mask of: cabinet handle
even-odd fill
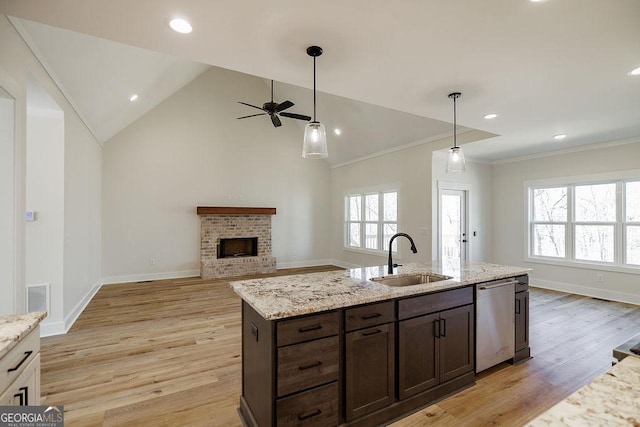
[[[435,320],[434,323],[434,334],[436,338],[440,338],[440,320]]]
[[[18,363],[18,365],[13,368],[8,369],[7,372],[12,372],[17,371],[24,362],[30,357],[33,352],[34,351],[26,351],[25,353],[24,351],[24,356],[22,360]]]
[[[521,309],[520,304],[520,299],[516,299],[516,306],[515,313],[518,314],[522,314],[520,313]]]
[[[381,333],[382,331],[379,329],[377,329],[372,331],[366,332],[362,332],[362,336],[369,336]]]
[[[308,419],[321,414],[323,412],[319,409],[318,409],[306,414],[299,414],[298,416],[298,420],[301,421]]]
[[[322,325],[312,325],[314,326],[303,327],[298,329],[299,332],[301,333],[308,332],[316,330],[322,329]]]
[[[19,398],[19,406],[28,406],[28,386],[26,387],[22,387],[18,389],[21,392],[17,394],[14,394],[14,398]]]
[[[371,314],[364,315],[360,318],[363,320],[368,320],[380,317],[383,315],[379,313],[373,313]]]
[[[446,319],[441,319],[441,324],[440,322],[441,329],[440,333],[441,337],[446,337]]]
[[[318,361],[309,365],[301,366],[299,368],[300,371],[307,370],[313,368],[318,367],[322,365],[322,361]]]

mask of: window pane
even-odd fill
[[[397,224],[393,223],[394,224],[384,224],[383,231],[384,235],[383,236],[383,249],[388,251],[389,246],[389,242],[392,236],[397,233]],[[397,252],[397,240],[394,240],[393,247],[392,251]]]
[[[384,221],[397,221],[397,192],[391,192],[389,193],[384,193],[383,195],[384,211],[383,209],[384,215]]]
[[[565,257],[565,225],[536,224],[533,231],[534,233],[533,239],[534,243],[533,251],[534,255],[556,257]]]
[[[534,221],[561,222],[567,222],[567,187],[560,187],[554,188],[533,189],[533,213]]]
[[[576,221],[591,221],[595,222],[602,221],[616,221],[616,183],[609,184],[585,185],[575,187],[575,201],[576,211],[575,213]]]
[[[354,247],[361,247],[360,232],[360,223],[350,223],[348,224],[349,236],[349,246]]]
[[[372,195],[365,195],[365,221],[378,221],[378,216],[379,196],[377,193]]]
[[[365,226],[365,248],[370,249],[378,249],[378,223],[367,223]]]
[[[626,192],[625,198],[626,200],[626,221],[633,221],[640,222],[640,181],[636,182],[628,182],[625,184]]]
[[[640,226],[627,226],[626,245],[626,260],[627,264],[631,264],[640,265]]]
[[[614,226],[575,225],[575,259],[608,262],[613,262],[614,258]]]
[[[360,221],[362,217],[361,212],[361,195],[355,196],[348,196],[349,204],[349,215],[348,219],[352,221]]]

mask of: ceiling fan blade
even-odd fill
[[[290,118],[308,121],[312,120],[311,119],[311,117],[309,116],[293,113],[283,112],[279,114],[281,115],[281,116]]]
[[[282,124],[279,118],[276,114],[271,114],[271,119],[274,126],[275,127],[280,127]]]
[[[266,113],[259,113],[257,114],[249,115],[247,116],[239,117],[236,119],[242,119],[252,117],[264,115],[266,115]]]
[[[278,112],[280,112],[293,106],[294,105],[296,105],[292,102],[287,100],[279,104],[275,107],[275,111]]]
[[[265,110],[261,107],[260,107],[253,105],[243,102],[241,102],[239,101],[238,103],[248,106],[264,111]]]

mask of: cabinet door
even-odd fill
[[[440,382],[438,341],[439,327],[439,313],[423,316],[398,322],[398,365],[399,399],[401,400],[414,395],[435,386]]]
[[[395,379],[394,338],[394,329],[393,324],[386,324],[366,329],[347,333],[345,337],[346,377],[346,420],[350,421],[391,404],[394,400]]]
[[[474,321],[473,304],[452,309],[440,313],[440,326],[439,331],[440,339],[440,378],[441,382],[446,382],[461,375],[474,370]]]
[[[40,356],[38,353],[35,358],[30,362],[16,379],[6,390],[0,397],[0,406],[29,406],[40,405]]]
[[[529,346],[528,340],[529,334],[529,291],[524,292],[515,293],[515,351],[517,352],[522,350]]]

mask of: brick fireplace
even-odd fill
[[[201,229],[200,273],[202,278],[207,279],[265,273],[271,273],[276,271],[276,259],[272,256],[271,245],[271,216],[276,214],[276,208],[224,207],[197,207],[197,213],[200,217]]]

